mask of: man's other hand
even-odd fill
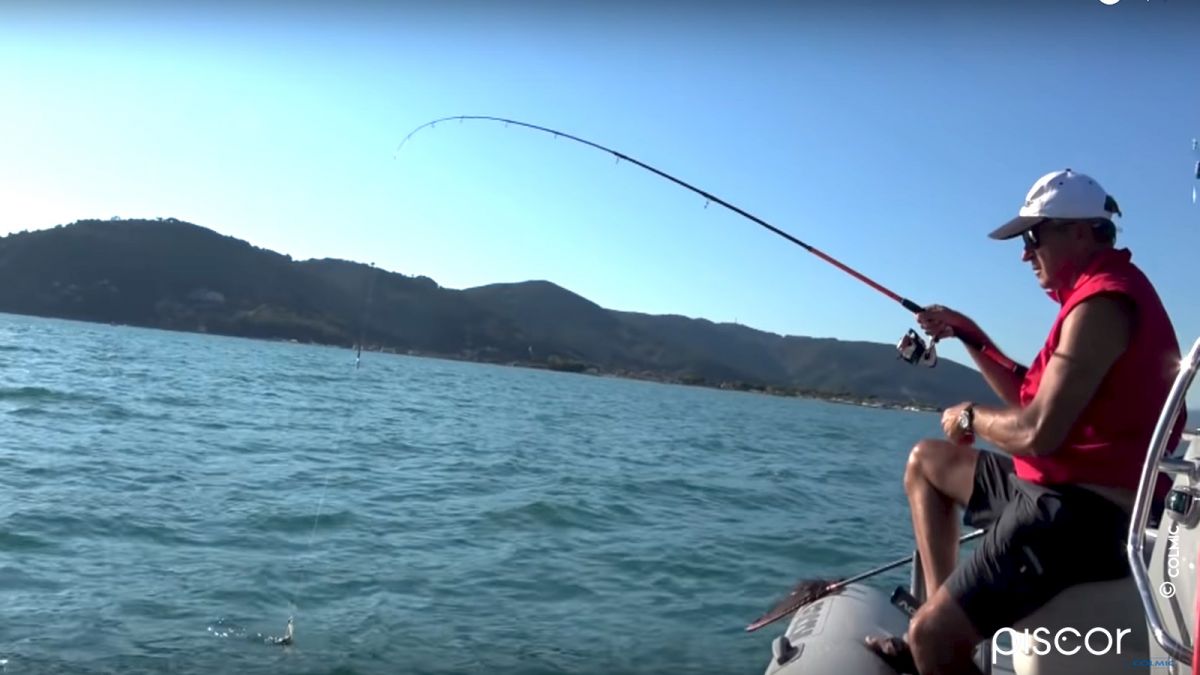
[[[942,428],[947,439],[951,442],[960,445],[970,445],[974,439],[973,435],[968,433],[959,426],[959,421],[962,413],[971,403],[964,402],[948,408],[944,410],[942,418]]]

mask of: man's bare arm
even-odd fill
[[[964,342],[963,344],[974,361],[988,384],[1007,405],[1015,407],[1019,405],[1019,392],[1024,373],[1024,367],[1019,374],[998,364],[995,360]],[[991,345],[992,350],[999,351],[986,335],[981,332],[978,338],[980,345]]]
[[[1133,333],[1133,306],[1120,297],[1103,295],[1089,298],[1073,309],[1064,321],[1058,346],[1046,367],[1034,400],[1024,408],[1006,408],[976,407],[974,421],[975,434],[1004,452],[1013,455],[1038,456],[1053,453],[1066,439],[1067,435],[1089,403],[1112,366],[1126,349]]]
[[[956,334],[976,363],[988,384],[1005,403],[1012,406],[1019,406],[1019,388],[1025,372],[1018,374],[1004,368],[975,348],[970,347],[967,343],[973,343],[983,346],[990,346],[993,351],[1000,352],[975,321],[958,311],[939,305],[931,305],[916,315],[917,319],[922,328],[928,335],[943,339]]]

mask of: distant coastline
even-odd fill
[[[607,370],[585,364],[564,362],[551,363],[524,361],[497,362],[466,356],[421,353],[411,350],[400,352],[394,349],[375,347],[364,347],[363,353],[390,354],[400,354],[425,358],[433,358],[585,375],[644,381],[683,386],[690,386],[792,398],[801,398],[862,407],[917,412],[940,412],[945,407],[921,402],[902,402],[883,400],[870,396],[863,397],[846,394],[835,394],[790,387],[759,384],[741,381],[727,381],[711,382],[688,378],[675,377],[651,371]]]
[[[995,397],[977,371],[944,358],[934,370],[900,362],[892,344],[775,334],[739,324],[673,315],[656,315],[608,309],[547,280],[492,284],[461,290],[444,288],[428,277],[406,275],[351,261],[321,258],[301,261],[175,218],[90,220],[0,237],[0,312],[191,332],[349,347],[362,343],[365,350],[526,367],[812,399],[867,407],[930,411],[965,400],[992,401]]]

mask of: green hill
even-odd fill
[[[274,339],[291,339],[352,347],[365,334],[366,347],[446,357],[631,376],[742,389],[758,389],[894,403],[944,405],[964,400],[996,400],[975,371],[945,359],[934,369],[909,366],[896,358],[893,345],[778,335],[742,326],[676,316],[660,316],[609,310],[548,281],[488,285],[464,290],[444,289],[431,279],[378,270],[366,264],[330,259],[299,261],[195,225],[171,219],[154,220],[86,220],[48,230],[12,234],[0,239],[0,311],[5,312]]]

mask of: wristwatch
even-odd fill
[[[960,413],[958,420],[958,427],[965,435],[973,435],[974,407],[974,403],[969,403]]]

